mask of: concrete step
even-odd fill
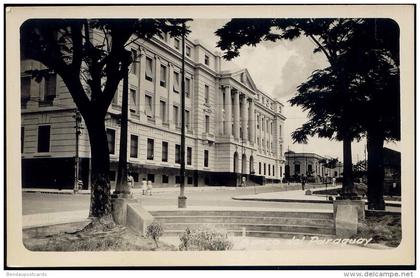
[[[157,211],[148,211],[155,217],[185,216],[197,216],[204,217],[213,216],[248,217],[271,217],[294,218],[327,219],[332,220],[333,216],[332,212],[318,212],[296,211],[248,211],[243,210],[239,211],[229,210],[219,210],[221,211],[213,210],[159,210]]]
[[[276,238],[284,238],[289,239],[295,237],[300,240],[303,237],[311,237],[315,236],[319,238],[330,238],[334,236],[332,235],[312,233],[302,233],[296,232],[292,233],[288,232],[284,232],[280,231],[281,232],[265,231],[246,231],[244,236],[251,237]],[[164,236],[179,236],[186,230],[164,230]],[[229,236],[242,236],[243,234],[242,230],[229,230],[227,231]]]
[[[294,234],[294,233],[311,234],[325,234],[330,235],[334,234],[334,230],[332,226],[326,226],[324,227],[320,226],[298,225],[291,225],[257,224],[234,223],[212,223],[211,226],[212,228],[221,229],[228,231],[241,231],[244,227],[246,231],[259,232],[284,232]],[[200,223],[163,223],[163,230],[185,230],[187,227],[191,229],[195,229],[208,226],[206,224]]]
[[[247,216],[185,216],[181,215],[181,216],[175,215],[177,216],[156,216],[155,219],[162,223],[225,223],[238,224],[236,223],[245,224],[270,224],[277,225],[281,224],[288,225],[299,225],[322,226],[330,226],[334,224],[333,219],[320,219],[304,218],[300,217],[298,218],[276,217],[269,217]]]

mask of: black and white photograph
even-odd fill
[[[414,5],[331,6],[327,12],[320,6],[107,6],[23,6],[6,7],[6,73],[6,149],[7,265],[32,267],[113,266],[147,267],[184,266],[343,266],[352,265],[413,266],[415,237],[414,58]]]

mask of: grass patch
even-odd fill
[[[115,226],[115,227],[104,229],[94,229],[80,230],[72,232],[60,232],[52,235],[46,234],[31,236],[24,236],[23,242],[26,248],[32,251],[173,251],[178,249],[174,246],[160,242],[158,248],[153,240],[139,236],[130,230],[122,226]]]
[[[389,247],[398,247],[401,241],[401,215],[385,215],[381,216],[373,215],[365,218],[364,222],[359,223],[358,230],[358,234],[353,238],[372,238],[372,243],[376,243],[385,245]]]

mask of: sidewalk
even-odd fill
[[[326,195],[314,194],[314,192],[321,191],[325,190],[325,188],[319,188],[315,189],[311,189],[313,195],[305,195],[305,191],[301,190],[296,190],[276,192],[264,193],[249,195],[245,195],[233,197],[231,198],[235,200],[248,201],[256,201],[279,202],[286,202],[309,203],[328,203],[332,204],[333,202],[332,200],[328,200]],[[401,201],[385,201],[386,207],[390,207],[401,208]],[[341,186],[337,186],[333,187],[328,187],[328,189],[334,189],[341,188]]]
[[[56,189],[40,188],[22,188],[22,192],[38,193],[55,194],[74,194],[74,191],[71,189],[64,189],[60,190]],[[184,188],[189,191],[198,192],[212,191],[225,190],[234,190],[238,189],[237,187],[219,186],[212,186],[194,187],[188,186]],[[175,186],[171,187],[153,187],[153,194],[165,193],[174,192],[179,192],[179,186]],[[142,188],[134,188],[130,191],[134,194],[142,194]],[[88,195],[92,192],[89,190],[79,190],[76,194]],[[275,186],[273,185],[267,185],[264,187],[271,186]],[[112,191],[115,189],[113,187]]]

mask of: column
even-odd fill
[[[231,98],[231,88],[230,86],[226,86],[225,88],[224,86],[225,94],[225,105],[224,109],[225,113],[224,112],[225,130],[225,135],[228,137],[230,137],[232,133],[232,121],[231,123],[232,117],[232,110],[231,105],[232,107]]]
[[[255,141],[255,123],[256,125],[255,118],[255,112],[254,101],[251,99],[249,99],[249,116],[248,121],[249,135],[249,139],[252,145]]]
[[[154,73],[154,97],[153,102],[154,100],[154,112],[153,110],[155,120],[158,119],[161,124],[162,119],[160,119],[160,106],[159,108],[160,101],[158,91],[159,86],[160,88],[160,60],[155,54]]]
[[[140,119],[144,121],[148,120],[147,119],[147,117],[145,114],[145,86],[144,88],[145,80],[145,76],[146,58],[146,54],[144,49],[140,49],[140,59],[139,68],[140,66],[139,73],[139,82],[138,86],[139,90],[139,101],[138,101],[140,105],[139,107],[139,111]]]
[[[234,111],[233,128],[233,132],[235,139],[239,139],[240,137],[239,131],[240,125],[240,106],[239,91],[236,91],[236,92],[234,96],[234,102],[233,107]]]
[[[217,107],[217,118],[216,116],[217,123],[219,123],[218,129],[218,133],[219,135],[223,135],[224,133],[224,115],[223,98],[223,94],[224,90],[222,90],[216,88],[220,88],[220,86],[215,87],[218,93],[217,94],[218,98],[217,99],[218,106]]]
[[[248,107],[248,103],[246,95],[243,95],[242,98],[242,120],[241,118],[243,137],[243,142],[246,143],[247,143],[248,139],[248,112],[249,114]]]
[[[167,68],[168,72],[167,87],[167,117],[170,129],[175,129],[175,127],[173,117],[173,94],[172,90],[173,86],[173,65],[170,63],[169,63]]]
[[[260,115],[260,138],[261,144],[261,148],[264,152],[266,150],[265,135],[265,125],[264,128],[264,132],[263,129],[263,125],[265,124],[265,120],[263,115],[261,113]]]

